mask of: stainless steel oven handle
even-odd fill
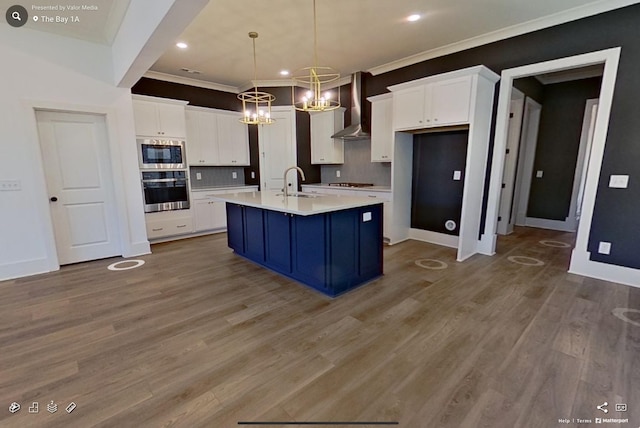
[[[183,178],[167,178],[165,179],[145,179],[141,180],[143,184],[144,183],[149,183],[168,182],[180,182],[184,181],[185,182],[189,180],[187,178],[181,179]]]

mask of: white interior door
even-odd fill
[[[514,198],[515,220],[515,224],[523,226],[526,225],[526,216],[533,172],[533,168],[542,106],[530,98],[526,98],[523,122],[521,154],[518,169],[516,185],[517,190]]]
[[[497,230],[498,234],[509,234],[513,232],[514,224],[512,213],[512,203],[516,178],[518,154],[520,143],[521,129],[524,105],[524,94],[513,87],[507,135],[507,147],[505,153],[505,162],[503,176],[502,188]]]
[[[120,255],[120,243],[118,237],[118,231],[107,134],[104,116],[96,115],[37,111],[37,120],[45,174],[50,201],[50,206],[59,263],[66,264]]]
[[[275,121],[272,125],[260,125],[258,131],[260,159],[260,172],[261,190],[280,190],[284,188],[283,173],[288,167],[297,165],[296,144],[295,111],[290,107],[272,109],[272,116]],[[287,177],[287,186],[295,191],[298,187],[297,174],[290,172]]]
[[[570,220],[575,221],[575,228],[577,228],[577,222],[579,221],[581,212],[589,161],[597,114],[599,99],[588,99],[586,104],[581,135],[581,139],[577,161],[573,188],[571,205],[569,214]]]

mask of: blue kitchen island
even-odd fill
[[[376,278],[383,274],[382,236],[383,214],[383,204],[374,199],[363,197],[294,194],[287,197],[275,192],[250,192],[246,193],[215,195],[226,203],[228,245],[239,255],[269,269],[315,289],[331,297],[335,297]]]

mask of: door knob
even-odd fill
[[[55,196],[51,197],[50,200],[51,202],[55,202],[58,201],[58,198]]]

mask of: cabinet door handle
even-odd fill
[[[177,228],[182,228],[186,227],[186,224],[182,225],[177,225]]]
[[[152,231],[161,231],[164,229],[162,228],[152,228]]]
[[[368,197],[373,198],[377,198],[377,196],[373,195],[368,195]]]

